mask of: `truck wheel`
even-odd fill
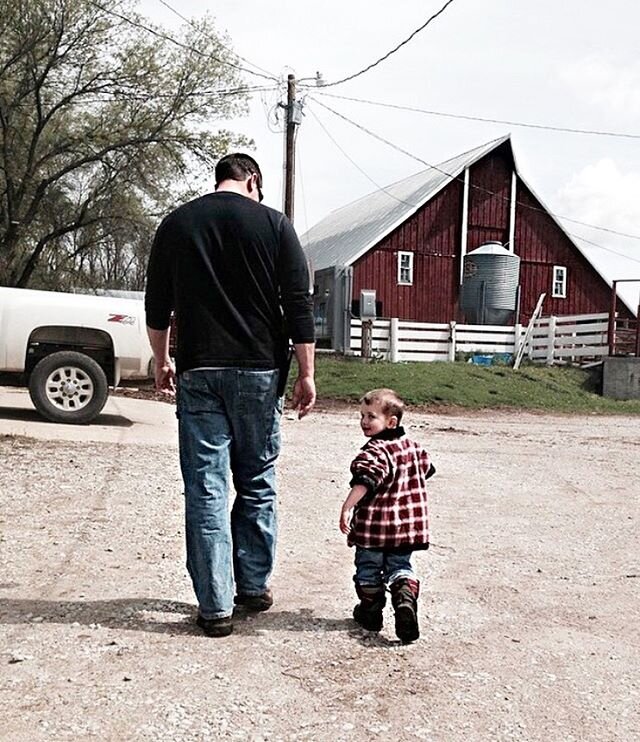
[[[38,412],[50,421],[61,423],[84,424],[94,419],[104,407],[108,394],[108,386],[105,373],[97,362],[83,353],[72,351],[59,351],[46,356],[37,363],[29,378],[29,391],[31,399]]]

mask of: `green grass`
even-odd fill
[[[621,401],[603,398],[598,392],[600,369],[587,370],[571,367],[522,366],[517,372],[507,366],[482,367],[462,362],[452,363],[437,362],[413,363],[364,362],[360,359],[318,355],[316,377],[319,400],[336,400],[355,403],[367,390],[377,387],[392,387],[411,405],[432,407],[449,406],[478,409],[483,408],[513,408],[571,413],[640,414],[640,400]]]

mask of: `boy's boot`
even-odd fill
[[[408,578],[402,578],[397,580],[390,585],[391,597],[395,615],[395,629],[397,637],[404,643],[409,643],[419,638],[419,630],[417,612],[417,601],[419,593],[419,581]]]
[[[355,585],[357,594],[360,599],[360,603],[355,606],[353,613],[354,620],[365,629],[371,631],[380,631],[383,625],[383,611],[386,601],[385,589],[383,585],[377,586],[370,586],[357,584]]]

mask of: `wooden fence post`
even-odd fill
[[[522,327],[521,323],[514,324],[514,349],[513,354],[515,358],[518,355],[522,341]]]
[[[555,316],[550,316],[549,320],[547,338],[547,350],[546,361],[547,365],[553,365],[554,361],[554,357],[556,329],[556,325],[557,321]]]
[[[372,354],[373,321],[370,319],[362,320],[361,325],[362,330],[361,343],[361,357],[365,359],[371,358]]]
[[[448,361],[451,362],[455,361],[456,353],[456,329],[457,323],[454,321],[450,321],[450,333],[448,341],[449,342],[448,349]]]
[[[399,340],[399,318],[391,318],[389,328],[389,360],[393,363],[397,363],[399,359],[399,350],[398,346]]]

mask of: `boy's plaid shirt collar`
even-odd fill
[[[370,437],[369,440],[395,440],[405,435],[405,429],[401,426],[394,428],[388,428]],[[367,445],[366,442],[363,447]]]

